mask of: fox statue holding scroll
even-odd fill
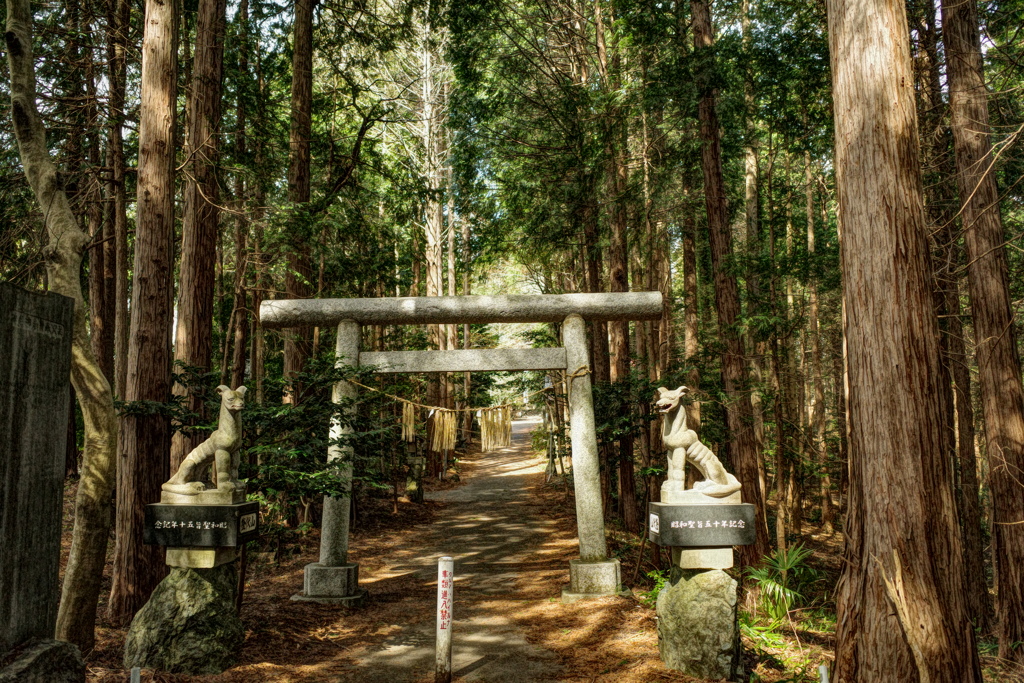
[[[665,493],[673,491],[683,491],[685,487],[684,469],[686,461],[691,462],[705,479],[694,484],[693,490],[713,498],[724,498],[740,490],[741,484],[732,474],[727,472],[715,454],[705,445],[699,441],[696,432],[687,428],[686,413],[681,400],[689,391],[684,385],[675,390],[670,390],[664,387],[658,388],[657,408],[665,415],[662,432],[663,440],[668,452],[668,476],[662,487],[662,499],[665,500]]]
[[[227,492],[244,491],[246,485],[238,480],[239,453],[242,433],[241,411],[244,407],[245,385],[233,390],[223,384],[216,388],[221,397],[221,403],[218,426],[209,438],[188,454],[175,474],[162,486],[162,490],[170,493],[186,495],[198,495],[207,489],[203,483],[195,480],[197,468],[213,460],[216,472],[217,490]]]

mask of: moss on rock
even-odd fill
[[[124,665],[127,669],[136,666],[170,672],[196,674],[214,674],[222,672],[234,663],[235,654],[244,640],[244,629],[235,609],[237,582],[237,561],[209,569],[172,568],[168,576],[157,586],[148,602],[136,615],[128,631],[125,647]]]

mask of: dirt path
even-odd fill
[[[248,632],[236,665],[219,675],[193,675],[144,672],[143,683],[249,683],[254,680],[281,683],[419,683],[433,680],[437,558],[447,554],[455,558],[455,591],[453,635],[453,670],[455,682],[484,681],[488,683],[557,681],[635,683],[688,679],[666,673],[658,658],[653,612],[629,598],[611,597],[563,605],[559,599],[571,559],[579,555],[571,494],[562,482],[545,485],[544,460],[531,455],[528,435],[537,423],[515,422],[512,447],[495,453],[471,453],[461,461],[462,485],[438,487],[421,506],[402,502],[398,514],[390,514],[390,502],[380,498],[376,512],[356,522],[349,556],[360,565],[360,584],[370,591],[366,606],[356,609],[289,600],[302,585],[303,566],[318,557],[319,535],[315,532],[284,544],[278,558],[268,561],[254,555],[250,566],[242,618]],[[123,683],[128,677],[121,665],[125,630],[101,623],[97,648],[87,657],[89,683]]]
[[[554,569],[568,570],[562,565],[565,540],[552,519],[531,495],[531,488],[544,483],[544,462],[533,455],[529,447],[530,433],[537,423],[521,421],[514,423],[512,447],[476,457],[463,468],[464,487],[428,494],[428,499],[448,504],[440,520],[429,527],[418,546],[392,555],[386,565],[375,570],[373,575],[390,578],[411,575],[415,582],[408,588],[422,601],[433,601],[436,594],[436,561],[445,554],[455,558],[455,591],[453,635],[453,674],[463,680],[493,683],[558,680],[562,670],[554,653],[527,642],[522,628],[511,619],[516,604],[546,599],[548,591],[524,590],[531,574],[539,573],[547,580]],[[341,680],[392,683],[413,682],[433,675],[435,622],[432,613],[406,624],[377,647],[360,656]],[[364,583],[373,595],[375,581]]]

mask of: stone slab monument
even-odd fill
[[[665,666],[699,678],[735,680],[741,674],[739,634],[737,620],[737,582],[723,570],[733,566],[733,546],[753,544],[755,537],[755,506],[742,503],[740,483],[687,425],[683,398],[689,392],[685,386],[673,390],[659,387],[656,405],[664,417],[662,436],[668,451],[668,475],[661,489],[661,502],[649,503],[649,538],[655,544],[671,547],[673,564],[669,585],[662,589],[657,598],[659,649]],[[693,465],[704,478],[689,489],[685,489],[685,466]]]
[[[245,501],[245,484],[238,479],[239,453],[242,441],[241,411],[244,407],[245,386],[233,390],[224,385],[218,387],[221,403],[217,429],[185,458],[177,471],[162,487],[161,502],[145,506],[144,543],[166,546],[166,560],[171,570],[133,620],[126,637],[124,667],[138,666],[171,672],[198,674],[218,674],[230,666],[244,638],[244,629],[236,610],[239,548],[258,535],[259,503]],[[199,481],[206,465],[212,465],[213,482]]]
[[[7,283],[0,283],[0,682],[15,681],[59,683],[84,680],[85,670],[81,655],[72,644],[53,640],[60,591],[58,582],[67,424],[70,405],[69,389],[74,308],[73,299],[54,294],[29,292]]]
[[[493,296],[419,297],[262,301],[260,312],[261,324],[266,328],[337,325],[337,366],[372,366],[376,372],[400,373],[547,370],[564,370],[568,378],[571,447],[580,557],[570,561],[569,584],[562,593],[563,602],[622,593],[620,562],[607,554],[585,321],[652,320],[662,316],[661,292],[630,292],[626,293]],[[451,324],[501,323],[506,322],[561,322],[564,347],[533,349],[483,349],[432,351],[361,352],[359,347],[362,325]],[[320,562],[307,565],[303,593],[293,598],[356,605],[366,593],[358,587],[358,566],[348,560],[349,500],[326,498],[324,507]],[[343,449],[332,447],[327,460],[337,463],[343,482],[352,480],[351,460]],[[358,388],[343,380],[335,387],[335,396],[356,397]],[[334,424],[331,435],[344,432]]]

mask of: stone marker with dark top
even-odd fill
[[[186,457],[176,473],[162,487],[161,502],[145,506],[144,542],[167,547],[166,562],[172,568],[131,623],[125,641],[124,667],[138,666],[176,673],[217,674],[231,666],[244,638],[244,629],[236,608],[239,548],[258,535],[259,503],[245,501],[245,484],[238,479],[238,462],[243,433],[241,417],[246,389],[220,386],[221,406],[218,428]],[[198,480],[204,464],[212,464],[216,474],[216,483],[207,484]]]
[[[668,475],[661,489],[661,502],[648,504],[648,534],[652,542],[671,547],[673,564],[670,580],[657,596],[659,650],[665,666],[699,678],[736,681],[741,674],[741,653],[737,617],[737,581],[723,570],[733,566],[733,546],[753,544],[755,535],[755,510],[753,505],[742,503],[740,483],[687,425],[683,399],[688,393],[686,386],[673,390],[659,387],[656,405],[665,416],[662,435],[669,452]],[[689,489],[685,488],[685,465],[694,466],[704,478]]]
[[[45,681],[49,683],[84,680],[84,664],[75,646],[53,640],[59,594],[58,582],[67,425],[74,300],[56,294],[31,292],[0,282],[0,668],[0,681]]]

